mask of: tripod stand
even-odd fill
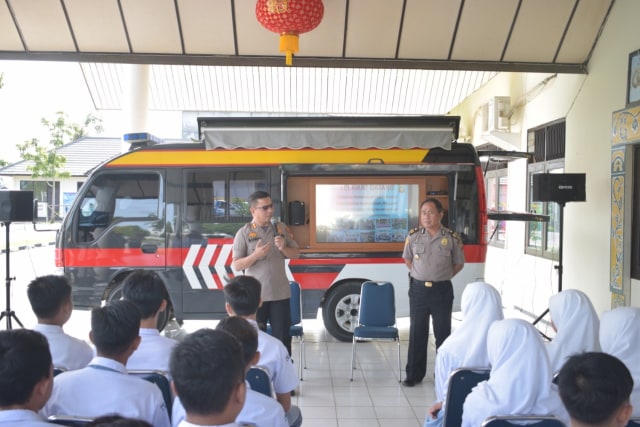
[[[10,286],[12,280],[15,280],[15,277],[10,277],[10,221],[6,221],[1,223],[5,226],[6,236],[6,243],[5,247],[6,261],[6,307],[4,311],[0,314],[0,321],[6,317],[7,330],[12,330],[12,318],[17,322],[20,327],[24,328],[23,324],[20,321],[14,311],[11,310],[11,306],[10,299],[11,299]]]
[[[564,209],[566,202],[562,201],[558,201],[557,203],[559,207],[559,239],[558,260],[558,264],[554,267],[558,273],[558,293],[562,291],[563,264],[563,240],[564,218]],[[549,313],[549,307],[544,312],[533,321],[533,325],[536,325],[545,315]],[[547,336],[541,333],[543,337],[548,338]]]

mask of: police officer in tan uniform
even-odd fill
[[[235,235],[233,247],[233,268],[237,271],[241,271],[256,278],[262,285],[261,297],[263,302],[257,313],[256,319],[259,326],[262,330],[266,330],[267,321],[271,324],[272,335],[281,340],[291,355],[291,338],[289,333],[290,323],[290,287],[285,268],[285,259],[299,258],[299,248],[288,228],[284,224],[277,222],[271,222],[273,215],[273,203],[269,193],[262,191],[256,191],[249,196],[250,211],[254,220],[242,227]]]
[[[433,321],[436,350],[450,334],[452,310],[454,295],[451,279],[464,267],[464,256],[462,242],[458,234],[441,225],[443,214],[443,207],[440,201],[435,198],[428,198],[420,204],[420,227],[411,230],[405,241],[403,257],[409,270],[410,282],[409,292],[410,310],[410,327],[408,357],[406,368],[406,377],[402,384],[411,387],[422,381],[426,373],[427,349],[429,330],[429,316]]]

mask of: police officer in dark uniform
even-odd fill
[[[406,377],[402,384],[409,387],[421,382],[426,373],[427,349],[429,330],[429,316],[433,321],[436,350],[450,334],[452,310],[454,296],[452,283],[450,279],[464,267],[464,256],[462,242],[458,234],[442,226],[443,207],[440,201],[435,198],[428,198],[420,204],[420,227],[411,230],[405,241],[403,257],[409,270],[410,282],[409,292],[410,312],[410,327],[408,357],[406,368]]]

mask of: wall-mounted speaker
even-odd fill
[[[560,203],[586,200],[585,179],[585,173],[554,174],[545,173],[543,174],[534,174],[532,184],[532,201],[551,201]]]
[[[304,202],[298,201],[289,202],[289,225],[305,225],[305,206]]]
[[[33,191],[12,191],[2,190],[0,193],[0,222],[33,222]]]

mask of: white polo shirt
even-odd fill
[[[25,409],[14,409],[10,410],[0,410],[0,426],[5,427],[51,427],[52,425],[45,420],[41,415],[33,411]]]
[[[263,394],[251,389],[247,382],[246,396],[244,405],[236,420],[241,425],[247,424],[259,427],[290,427],[281,404],[276,400]],[[186,414],[184,408],[181,403],[179,397],[176,397],[173,404],[172,415],[172,426],[178,427],[185,418]]]
[[[139,334],[141,338],[140,344],[134,353],[130,357],[127,362],[126,368],[129,370],[160,370],[169,373],[169,362],[172,349],[177,344],[176,340],[160,335],[159,331],[154,328],[140,328]]]
[[[281,341],[274,337],[259,329],[255,320],[246,319],[258,330],[258,351],[260,351],[260,358],[258,365],[263,366],[267,368],[272,379],[274,389],[276,393],[288,393],[293,390],[298,386],[299,382],[296,369],[290,356]]]
[[[183,420],[179,425],[179,427],[243,427],[243,426],[236,423],[235,422],[223,425],[216,426],[212,425],[211,426],[207,425],[199,425],[190,423],[185,420]]]
[[[36,324],[33,330],[41,333],[47,338],[49,345],[53,361],[53,366],[57,368],[62,368],[67,371],[83,368],[91,361],[94,356],[94,352],[91,346],[86,342],[66,334],[61,326],[44,324]]]
[[[120,363],[112,359],[101,357],[94,357],[88,366],[80,370],[65,372],[55,377],[52,395],[42,411],[45,416],[56,415],[70,415],[94,418],[104,415],[117,414],[126,417],[136,418],[144,420],[156,427],[170,427],[169,416],[160,389],[150,382],[127,374],[126,368]]]

